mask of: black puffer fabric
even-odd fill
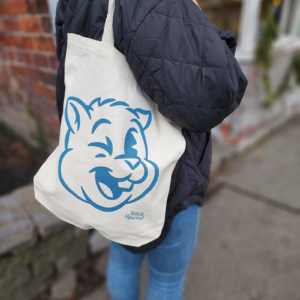
[[[195,5],[192,0],[116,0],[116,6],[114,16],[114,35],[116,48],[124,54],[131,69],[138,83],[151,99],[158,104],[159,111],[176,125],[182,127],[182,133],[186,140],[186,150],[178,162],[173,173],[169,194],[168,198],[165,224],[160,237],[152,242],[139,248],[124,246],[129,250],[136,253],[148,251],[159,245],[168,233],[175,215],[193,203],[203,204],[203,197],[208,185],[211,160],[211,141],[210,130],[221,122],[239,106],[247,86],[247,81],[234,56],[236,45],[235,37],[228,31],[219,30],[209,20],[206,14]],[[57,84],[57,105],[60,119],[62,114],[65,87],[64,82],[64,65],[67,42],[67,33],[73,33],[96,40],[101,40],[107,11],[108,0],[59,0],[57,8],[56,22],[57,38],[57,54],[59,61],[59,66]]]

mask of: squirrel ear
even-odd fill
[[[84,114],[87,114],[91,119],[91,113],[90,115],[89,107],[81,100],[75,97],[69,97],[66,104],[65,109],[65,118],[67,125],[69,129],[74,135],[76,131],[79,131],[82,124],[81,124]]]
[[[137,108],[135,111],[139,117],[139,121],[141,124],[144,130],[145,130],[150,126],[152,119],[152,115],[151,111],[149,111]]]

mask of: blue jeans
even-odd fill
[[[183,300],[185,278],[187,269],[193,255],[197,239],[200,216],[200,207],[196,204],[188,206],[188,209],[181,212],[175,216],[171,229],[163,242],[156,248],[146,253],[149,272],[149,279],[145,297],[145,300]],[[113,300],[139,300],[139,286],[140,268],[144,253],[133,254],[118,244],[112,241],[110,249],[110,253],[107,272],[107,283],[110,294]]]

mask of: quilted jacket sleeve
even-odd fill
[[[64,78],[64,65],[66,53],[66,33],[64,29],[66,13],[67,5],[69,0],[59,0],[57,4],[55,21],[56,33],[57,57],[59,63],[57,76],[56,91],[56,103],[58,111],[59,116],[59,120],[61,120],[63,111],[63,104],[65,91]]]
[[[56,11],[55,25],[56,31],[56,38],[57,52],[57,56],[58,60],[60,60],[61,52],[62,52],[62,48],[65,42],[65,39],[63,33],[63,29],[65,18],[65,13],[67,5],[67,0],[60,0],[59,2],[58,0]]]
[[[219,30],[209,20],[206,14],[202,11],[190,0],[173,1],[169,0],[143,1],[131,0],[130,5],[126,5],[126,0],[116,0],[120,8],[114,19],[115,43],[124,54],[139,84],[152,100],[158,104],[159,111],[176,125],[197,132],[207,132],[220,123],[239,106],[247,86],[247,81],[234,56],[236,45],[235,37],[228,31]]]

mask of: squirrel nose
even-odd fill
[[[131,171],[132,170],[136,169],[139,165],[140,164],[140,160],[136,158],[129,158],[125,159],[126,164],[130,167]]]

